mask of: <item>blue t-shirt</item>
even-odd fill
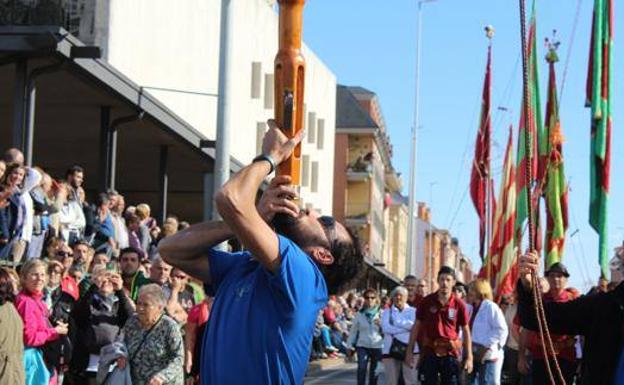
[[[231,253],[209,250],[209,259],[212,284],[206,286],[207,292],[215,295],[203,343],[201,373],[202,385],[301,385],[309,360],[313,329],[319,310],[326,305],[328,298],[327,287],[321,272],[307,254],[287,238],[279,236],[280,267],[274,273],[266,269],[247,252]]]

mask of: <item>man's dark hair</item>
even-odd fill
[[[97,194],[95,202],[96,207],[100,207],[104,205],[109,203],[110,200],[108,194],[104,193],[101,193]]]
[[[83,239],[78,239],[70,245],[72,249],[79,245],[84,245],[90,248],[91,248],[91,246],[89,242],[87,240]]]
[[[133,247],[128,247],[122,249],[119,254],[119,259],[120,261],[125,254],[133,253],[137,254],[137,255],[140,262],[141,256],[141,252],[137,249]]]
[[[455,281],[456,279],[456,273],[454,269],[448,266],[442,266],[439,271],[438,274],[438,278],[442,275],[448,275],[452,276]]]
[[[73,174],[78,172],[83,173],[84,173],[84,169],[81,166],[75,165],[67,169],[66,174],[66,178]]]
[[[409,280],[416,280],[417,282],[418,278],[415,276],[410,274],[410,275],[405,276],[403,280],[403,282],[405,282]]]
[[[347,227],[346,228],[352,242],[337,242],[331,247],[330,251],[335,261],[330,265],[321,267],[325,279],[330,292],[336,292],[340,288],[346,286],[356,275],[361,270],[363,263],[363,255],[359,238],[352,230]]]

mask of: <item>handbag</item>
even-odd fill
[[[41,351],[46,365],[50,368],[57,368],[67,363],[71,360],[72,348],[71,342],[68,336],[64,335],[53,341],[48,342],[41,347]]]
[[[389,356],[394,359],[401,361],[404,361],[406,356],[407,348],[408,344],[401,341],[393,337],[389,352]]]
[[[392,358],[400,361],[404,361],[406,356],[408,344],[401,341],[393,337],[388,355]],[[390,309],[390,325],[394,325],[392,314],[392,309]]]

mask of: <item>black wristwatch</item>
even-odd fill
[[[268,155],[260,154],[262,155],[259,155],[252,160],[252,164],[253,163],[261,161],[265,161],[269,163],[271,168],[270,169],[269,174],[273,173],[273,172],[276,168],[276,164],[274,160]]]

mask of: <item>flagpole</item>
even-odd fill
[[[410,155],[409,195],[408,214],[408,221],[407,268],[408,274],[415,274],[416,248],[416,199],[415,194],[416,190],[417,154],[417,133],[419,126],[419,92],[420,74],[422,27],[422,4],[428,2],[433,2],[437,0],[418,0],[417,17],[416,59],[415,74],[414,120],[412,130],[412,139]]]
[[[487,262],[487,279],[490,284],[492,284],[492,262],[490,252],[490,245],[492,241],[492,229],[493,225],[491,216],[492,212],[492,195],[491,197],[492,192],[491,159],[491,137],[487,144],[487,153],[490,154],[490,159],[488,159],[487,170],[486,193],[486,212],[485,255],[485,259]],[[485,27],[486,36],[488,39],[488,53],[489,71],[491,71],[491,61],[492,39],[494,35],[494,28],[490,25]],[[488,116],[485,118],[491,122],[491,109],[488,105]],[[491,96],[491,79],[489,85],[490,89],[489,93]]]

